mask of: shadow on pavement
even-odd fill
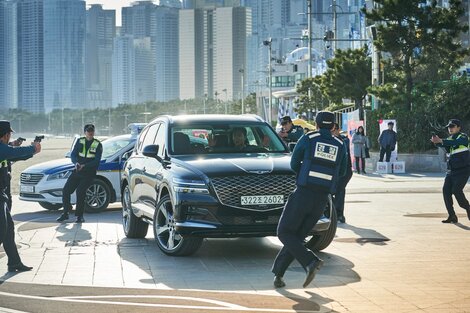
[[[61,224],[56,227],[56,232],[63,233],[55,238],[61,241],[66,242],[66,246],[71,246],[78,245],[79,242],[87,241],[92,239],[91,233],[87,229],[82,229],[82,225],[74,223],[72,224]],[[91,244],[93,243],[88,243]]]
[[[133,263],[150,276],[139,280],[142,283],[161,285],[176,289],[223,290],[273,290],[271,269],[272,263],[280,247],[275,241],[274,237],[260,238],[206,239],[198,252],[191,256],[181,257],[167,256],[160,251],[154,241],[122,239],[117,248],[122,260]],[[360,276],[353,270],[354,264],[345,258],[332,254],[320,252],[319,256],[325,260],[325,265],[316,277],[312,285],[320,287],[341,286],[360,281]],[[285,277],[288,288],[301,288],[306,271],[295,261],[287,271]]]
[[[338,228],[349,230],[353,232],[359,236],[359,238],[335,238],[334,240],[338,242],[349,243],[357,243],[363,245],[369,243],[376,245],[386,245],[386,241],[390,241],[390,239],[373,229],[363,228],[344,223],[345,224],[338,224]]]

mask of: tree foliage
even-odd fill
[[[459,18],[464,14],[461,0],[449,0],[449,8],[442,7],[434,0],[430,4],[426,4],[421,0],[375,0],[376,7],[369,12],[363,11],[370,22],[375,23],[377,30],[377,39],[373,42],[380,51],[390,53],[392,61],[392,70],[404,73],[404,78],[405,110],[411,110],[413,88],[416,81],[431,80],[440,80],[446,78],[460,65],[463,57],[469,52],[462,48],[458,38],[461,33],[467,31],[468,27],[459,22]]]

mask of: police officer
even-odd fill
[[[333,203],[336,210],[338,222],[345,223],[344,208],[345,201],[346,187],[353,175],[351,158],[350,151],[350,142],[348,137],[340,134],[340,129],[338,123],[334,123],[333,129],[332,130],[332,134],[337,138],[343,141],[347,156],[346,175],[340,177],[337,188]]]
[[[463,190],[468,180],[470,173],[470,165],[469,142],[468,136],[461,132],[461,121],[457,119],[451,119],[446,126],[450,135],[447,139],[442,139],[433,134],[431,141],[439,147],[444,148],[449,155],[447,166],[447,172],[443,187],[443,196],[446,208],[448,212],[448,219],[441,221],[444,223],[457,223],[458,219],[454,210],[452,195],[454,195],[460,207],[461,207],[467,211],[467,215],[470,221],[470,205],[464,194]]]
[[[31,157],[36,153],[40,152],[42,146],[38,143],[32,143],[32,145],[27,147],[14,147],[7,145],[10,141],[12,131],[9,121],[2,120],[0,123],[0,244],[3,244],[4,250],[8,257],[8,272],[19,272],[32,270],[32,268],[23,264],[19,255],[15,241],[15,237],[14,224],[10,213],[9,200],[6,191],[7,188],[10,183],[10,179],[8,169],[8,162],[11,161],[23,160]]]
[[[96,175],[97,169],[100,163],[102,152],[102,145],[99,140],[95,139],[94,136],[95,128],[93,124],[88,124],[84,126],[85,136],[78,139],[75,144],[71,153],[71,162],[76,165],[74,170],[67,180],[63,190],[63,196],[62,196],[64,211],[57,221],[61,222],[67,220],[69,217],[69,211],[73,208],[70,202],[71,195],[76,189],[76,223],[81,223],[85,222],[83,216],[86,194],[86,190],[88,189]]]
[[[313,252],[305,247],[303,241],[322,215],[327,204],[329,194],[334,193],[337,183],[338,177],[345,174],[346,156],[344,145],[341,140],[332,136],[331,131],[334,121],[334,113],[323,111],[318,113],[316,119],[317,131],[307,133],[300,139],[295,147],[291,160],[291,168],[297,173],[296,189],[289,197],[281,216],[277,230],[278,237],[284,246],[277,255],[272,268],[274,275],[274,287],[279,288],[285,286],[283,276],[291,262],[295,259],[302,265],[307,274],[303,287],[307,287],[324,262]]]
[[[300,126],[294,125],[290,116],[285,116],[281,118],[281,124],[282,128],[278,133],[279,136],[287,143],[293,142],[297,142],[301,137],[304,133],[303,128]]]

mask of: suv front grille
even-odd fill
[[[38,183],[43,177],[45,175],[41,174],[37,174],[21,173],[20,180],[21,184],[34,185]]]
[[[287,200],[288,196],[292,193],[295,188],[295,175],[289,175],[253,174],[255,175],[224,177],[213,178],[212,181],[213,186],[221,203],[228,206],[259,211],[263,211],[275,209],[283,207],[283,204],[271,204],[251,206],[241,205],[240,200],[241,196],[272,195],[284,195],[284,204]]]

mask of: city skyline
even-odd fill
[[[103,9],[110,10],[116,10],[116,26],[120,26],[122,25],[121,14],[121,8],[130,6],[132,2],[134,2],[137,0],[86,0],[86,4],[88,8],[90,6],[93,4],[101,4],[103,5]],[[153,2],[157,2],[159,1],[155,1]]]

